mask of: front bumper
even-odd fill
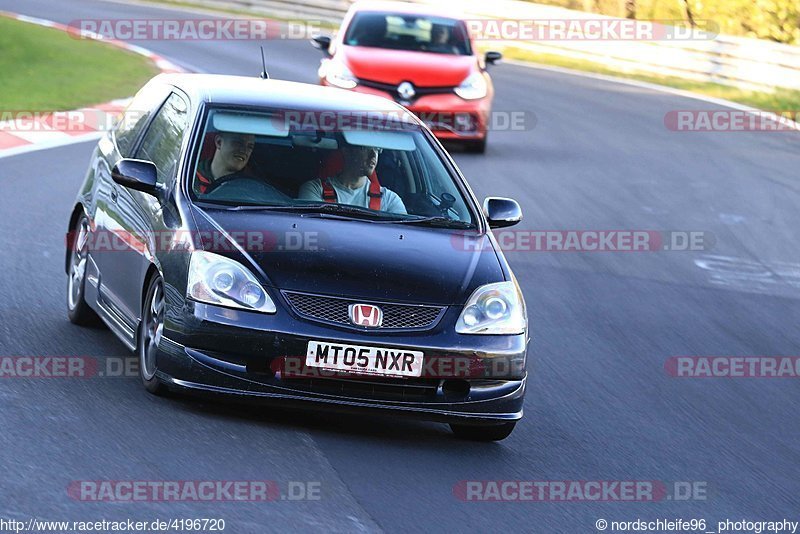
[[[487,96],[483,98],[474,100],[465,100],[453,93],[421,96],[409,104],[399,102],[425,122],[437,138],[448,141],[480,141],[486,137],[491,109],[491,98]],[[351,91],[378,96],[396,101],[392,93],[379,89],[358,85]],[[329,85],[323,79],[321,85]]]
[[[189,302],[190,308],[179,323],[168,320],[159,346],[158,377],[171,388],[191,393],[232,396],[251,401],[302,408],[352,412],[375,411],[433,421],[484,424],[518,420],[522,417],[526,380],[525,361],[527,340],[525,336],[465,336],[450,333],[442,325],[455,323],[451,315],[461,312],[458,308],[448,309],[438,326],[427,332],[393,333],[360,332],[298,319],[282,310],[273,316]],[[428,366],[420,378],[403,378],[293,372],[284,358],[303,358],[309,340],[421,350],[432,361],[470,361],[470,366]]]

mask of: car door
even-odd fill
[[[191,120],[193,116],[188,97],[176,90],[170,95],[161,111],[149,128],[136,154],[136,158],[154,162],[157,169],[157,183],[161,193],[155,196],[137,191],[131,191],[132,195],[143,209],[150,224],[150,249],[154,257],[153,260],[165,274],[165,288],[167,301],[171,301],[172,280],[166,275],[170,270],[168,263],[181,263],[184,259],[179,247],[177,253],[171,253],[170,248],[177,238],[174,233],[184,227],[174,196],[177,189],[178,172],[191,127]],[[140,284],[140,291],[130,293],[129,298],[139,304],[137,310],[141,310],[141,300],[142,293]],[[146,270],[149,266],[149,262],[137,273],[131,273],[143,282]]]
[[[176,176],[183,138],[188,124],[188,105],[186,97],[172,91],[149,124],[135,151],[134,158],[153,162],[157,169],[157,181],[160,193],[156,196],[136,191],[116,184],[117,196],[113,204],[114,210],[109,216],[116,224],[115,231],[124,237],[114,240],[115,250],[106,265],[107,269],[104,275],[107,285],[112,288],[121,312],[134,325],[138,324],[141,313],[141,306],[144,277],[157,251],[152,248],[165,241],[157,234],[163,231],[162,206],[164,192],[170,190]]]
[[[111,170],[120,159],[133,157],[145,130],[170,93],[169,86],[151,83],[140,90],[126,110],[112,135],[99,143],[100,153],[94,164],[96,180],[93,220],[95,235],[92,257],[97,267],[99,275],[99,301],[104,311],[113,316],[116,322],[127,327],[127,333],[132,341],[135,314],[126,304],[122,294],[125,289],[124,278],[114,271],[125,261],[120,261],[122,257],[129,261],[132,254],[125,243],[131,235],[129,218],[136,219],[135,210],[125,198],[120,202],[120,194],[125,188],[115,183],[111,177]]]

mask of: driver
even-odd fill
[[[214,137],[215,153],[210,160],[206,159],[199,162],[196,174],[195,191],[199,194],[204,194],[210,189],[213,183],[223,178],[236,174],[241,174],[243,178],[246,177],[242,172],[247,165],[255,145],[255,136],[250,134],[244,134],[228,132],[220,132]]]
[[[249,161],[255,145],[255,136],[251,134],[224,132],[219,132],[214,139],[216,150],[211,160],[200,160],[196,173],[195,188],[196,193],[204,195],[208,198],[240,199],[246,201],[289,202],[291,199],[272,185],[263,180],[250,176],[243,172]]]
[[[335,201],[342,204],[356,205],[365,208],[370,208],[370,181],[368,177],[372,175],[376,168],[380,149],[374,147],[351,145],[347,145],[342,148],[344,160],[344,168],[335,176],[312,180],[305,183],[299,189],[298,199],[307,200],[324,201],[324,195],[323,180],[330,185],[335,193]],[[403,202],[396,193],[385,187],[380,187],[380,210],[393,213],[408,214]]]
[[[385,40],[388,26],[385,15],[381,14],[363,14],[360,18],[359,23],[352,35],[346,44],[357,46],[381,46]]]
[[[431,31],[431,42],[427,49],[432,52],[451,54],[458,54],[458,47],[450,42],[451,36],[450,30],[446,25],[440,24],[432,24]]]

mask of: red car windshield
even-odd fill
[[[346,33],[344,44],[351,46],[362,46],[455,55],[471,55],[472,53],[465,25],[459,20],[445,18],[397,13],[359,12],[353,18]]]

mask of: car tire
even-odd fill
[[[163,331],[165,299],[163,279],[158,273],[150,277],[142,307],[142,316],[137,337],[137,355],[139,359],[139,374],[145,389],[152,394],[162,396],[168,393],[168,388],[157,376],[157,348]]]
[[[473,441],[489,442],[492,441],[500,441],[508,437],[512,432],[516,425],[516,421],[493,425],[472,425],[450,424],[449,426],[457,438]]]
[[[481,154],[485,153],[487,145],[487,137],[485,137],[478,141],[472,141],[468,142],[465,146],[466,151],[470,153],[474,153]]]
[[[81,215],[71,233],[68,240],[69,257],[67,289],[67,311],[69,320],[74,324],[82,326],[98,326],[102,324],[98,314],[85,302],[85,276],[88,259],[89,222],[85,215]]]

